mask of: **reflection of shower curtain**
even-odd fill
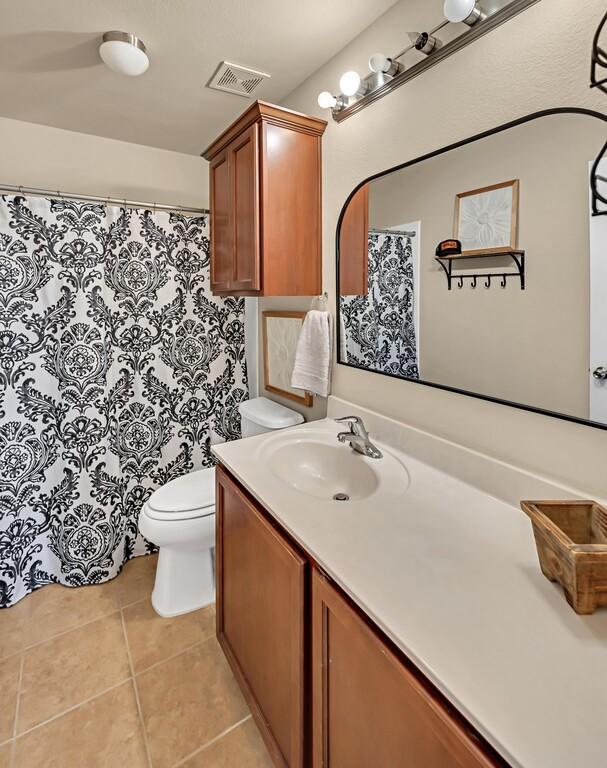
[[[416,334],[414,318],[414,273],[412,239],[411,235],[376,233],[370,231],[368,245],[368,292],[366,296],[340,296],[340,309],[345,330],[345,346],[347,362],[373,370],[391,373],[399,376],[417,379],[419,375],[416,346]]]
[[[239,437],[240,424],[236,405],[247,396],[242,299],[216,299],[209,292],[207,218],[115,208],[88,203],[0,196],[0,523],[0,606],[7,606],[50,581],[74,585],[98,583],[116,575],[127,558],[150,550],[136,528],[140,508],[155,487],[193,469],[211,465],[210,442]]]

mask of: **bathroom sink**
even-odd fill
[[[268,438],[261,449],[261,458],[275,477],[302,494],[321,499],[340,501],[355,501],[383,495],[395,496],[405,492],[409,484],[409,476],[407,470],[396,458],[384,450],[382,459],[371,459],[353,451],[350,447],[337,441],[336,433],[297,429],[284,431]]]

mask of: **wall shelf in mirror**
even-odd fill
[[[501,288],[506,288],[508,279],[519,278],[521,291],[525,289],[525,250],[512,250],[506,251],[502,250],[494,253],[472,254],[465,253],[439,257],[435,258],[445,272],[447,278],[448,290],[451,290],[454,281],[458,288],[463,288],[466,280],[470,280],[470,284],[473,289],[482,283],[485,288],[490,288],[493,280],[498,281]],[[517,272],[489,273],[476,273],[454,274],[452,270],[454,261],[473,258],[493,258],[503,256],[510,256],[517,268]]]

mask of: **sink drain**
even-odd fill
[[[348,494],[344,493],[337,493],[332,496],[333,500],[340,501],[346,501],[350,498]]]

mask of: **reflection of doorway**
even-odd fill
[[[590,216],[590,386],[590,411],[589,418],[593,421],[607,424],[607,379],[596,379],[592,373],[601,368],[607,369],[607,216]],[[603,160],[599,166],[599,172],[607,177],[607,160]]]
[[[416,347],[418,372],[419,378],[423,378],[421,367],[421,363],[420,340],[421,336],[420,329],[420,308],[421,300],[420,283],[421,275],[420,264],[421,242],[421,220],[416,222],[406,223],[393,226],[387,228],[387,230],[413,232],[414,236],[412,239],[412,248],[413,270],[414,277],[413,281],[414,305],[414,323],[416,331]]]

